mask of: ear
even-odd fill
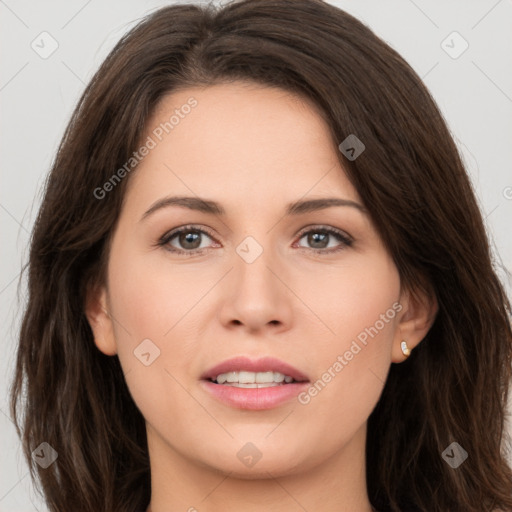
[[[117,352],[113,327],[113,322],[108,310],[107,292],[105,286],[100,286],[93,288],[88,288],[86,297],[85,313],[94,335],[94,341],[98,349],[106,355],[115,355]]]
[[[412,291],[408,290],[403,291],[400,298],[400,303],[402,307],[397,328],[393,342],[392,353],[392,362],[397,363],[403,362],[406,358],[401,349],[401,342],[405,340],[410,351],[412,351],[423,339],[430,329],[435,319],[438,309],[438,303],[433,290],[426,291],[417,289]]]

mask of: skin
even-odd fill
[[[86,311],[99,351],[119,357],[131,393],[146,421],[152,480],[150,512],[187,511],[272,511],[371,512],[365,481],[365,445],[367,420],[381,394],[391,364],[405,361],[399,345],[405,338],[411,351],[422,340],[432,323],[438,306],[429,298],[401,289],[399,273],[367,214],[354,206],[338,206],[286,218],[285,205],[296,200],[337,197],[363,204],[338,161],[338,150],[323,119],[309,102],[282,90],[240,82],[182,90],[165,97],[151,118],[144,139],[192,96],[199,104],[146,155],[130,179],[109,255],[107,283],[89,294]],[[316,382],[350,347],[354,339],[397,302],[402,307],[317,395],[304,405],[295,398],[273,409],[254,411],[237,409],[221,403],[204,390],[199,379],[202,372],[233,356],[272,356],[291,364]],[[214,233],[201,235],[201,253],[186,257],[156,244],[161,236],[187,223]],[[176,206],[162,208],[140,219],[159,198],[176,195],[195,196],[219,202],[227,212],[223,217]],[[322,246],[299,232],[308,228],[334,227],[351,236],[353,243],[348,247],[331,235]],[[247,263],[235,250],[248,235],[254,238],[264,251],[253,263]],[[147,367],[133,354],[138,345],[148,337],[160,349],[160,355]],[[236,453],[250,441],[263,456],[253,467],[246,467]],[[191,243],[176,237],[167,245],[183,251],[193,251]]]

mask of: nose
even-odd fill
[[[246,258],[240,246],[238,252],[234,254],[233,261],[234,267],[224,284],[225,288],[220,313],[220,318],[225,327],[232,328],[237,325],[251,333],[262,330],[269,330],[273,333],[281,332],[290,328],[292,321],[292,301],[294,296],[286,282],[286,270],[272,250],[261,247],[262,251],[256,259]],[[249,246],[251,251],[257,250],[254,246]]]

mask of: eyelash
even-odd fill
[[[331,235],[338,239],[343,245],[334,249],[318,249],[303,247],[298,248],[323,256],[336,253],[345,249],[353,245],[353,240],[343,232],[332,227],[320,226],[315,226],[306,228],[298,234],[298,241],[311,232]],[[156,246],[163,247],[168,251],[175,254],[179,254],[188,257],[195,255],[211,248],[196,249],[187,251],[168,246],[169,242],[174,238],[182,233],[195,232],[205,234],[214,240],[214,236],[209,230],[202,228],[200,229],[193,225],[188,225],[176,229],[166,233],[157,241]]]

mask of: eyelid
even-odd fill
[[[327,232],[336,234],[343,238],[347,243],[353,243],[354,239],[350,235],[344,231],[340,229],[330,226],[318,224],[314,224],[303,227],[296,236],[300,238],[305,234],[311,231],[315,231],[315,230]]]
[[[178,227],[164,233],[158,240],[155,245],[164,247],[167,250],[172,253],[178,254],[193,255],[204,251],[211,248],[194,249],[194,250],[187,251],[174,248],[170,249],[167,246],[171,239],[183,232],[194,231],[202,233],[207,235],[211,238],[217,243],[218,243],[211,229],[204,226],[199,227],[199,225],[189,224],[182,226]]]
[[[328,255],[339,251],[351,246],[355,240],[348,233],[332,226],[317,224],[313,224],[303,227],[296,236],[296,244],[306,234],[312,231],[324,232],[338,237],[341,242],[341,246],[336,248],[326,249],[317,249],[298,246],[298,249],[319,255]],[[156,246],[162,246],[171,253],[190,256],[212,249],[212,247],[203,248],[186,251],[175,248],[169,249],[167,245],[171,239],[183,232],[194,231],[205,234],[218,243],[210,228],[193,224],[189,224],[172,229],[167,232],[158,239]]]

